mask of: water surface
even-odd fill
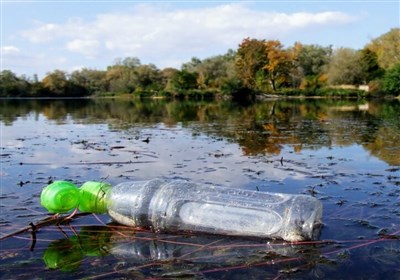
[[[1,148],[1,208],[0,223],[2,236],[48,217],[48,213],[39,205],[40,190],[53,180],[69,180],[77,184],[90,180],[101,180],[116,184],[123,181],[156,178],[177,178],[252,190],[312,195],[320,199],[324,207],[323,226],[319,241],[305,244],[291,244],[279,241],[182,234],[156,234],[109,225],[110,221],[106,215],[90,215],[77,218],[69,224],[43,226],[33,239],[29,232],[18,234],[1,241],[1,258],[0,277],[5,278],[31,279],[33,270],[38,278],[84,278],[93,279],[138,278],[165,278],[240,279],[243,275],[256,279],[304,279],[329,278],[376,279],[399,277],[400,249],[399,239],[400,223],[400,103],[395,101],[291,100],[270,101],[243,106],[230,102],[148,100],[144,101],[103,99],[99,100],[0,100]]]

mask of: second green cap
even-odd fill
[[[110,184],[102,182],[98,182],[88,181],[82,185],[80,189],[80,193],[79,210],[83,212],[97,213],[99,214],[107,212],[107,194],[111,188]]]

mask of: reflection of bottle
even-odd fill
[[[303,195],[293,195],[261,192],[192,183],[178,180],[167,181],[156,179],[154,180],[122,183],[112,188],[108,184],[93,182],[87,182],[80,188],[80,199],[74,199],[75,193],[71,194],[63,201],[72,201],[70,209],[79,206],[73,203],[78,200],[80,211],[101,213],[106,211],[113,219],[122,224],[146,228],[163,232],[188,231],[218,234],[280,238],[290,241],[296,241],[314,238],[317,226],[321,222],[322,210],[322,205],[316,198]],[[57,207],[50,203],[52,207],[48,207],[47,194],[52,193],[55,198],[58,194],[52,191],[54,184],[58,187],[64,182],[55,182],[43,190],[41,199],[43,206],[53,212],[58,212]],[[67,208],[64,203],[60,209],[65,210]]]
[[[156,260],[178,260],[201,264],[216,264],[220,265],[226,263],[239,265],[250,259],[254,261],[264,261],[269,258],[274,259],[297,256],[302,245],[296,245],[279,242],[256,242],[251,239],[243,239],[236,237],[223,237],[215,235],[177,235],[157,234],[146,232],[136,232],[127,228],[108,226],[83,226],[77,236],[73,236],[68,239],[54,240],[46,249],[43,255],[43,259],[47,267],[51,269],[59,269],[63,271],[72,271],[78,269],[86,257],[104,257],[110,255],[118,259],[135,264],[140,264]],[[315,253],[319,257],[319,252]]]
[[[210,263],[221,264],[228,262],[232,265],[241,263],[249,257],[260,257],[261,260],[267,256],[280,257],[293,257],[298,255],[299,246],[280,241],[260,242],[250,239],[245,239],[238,237],[222,237],[218,235],[176,235],[158,234],[155,236],[148,233],[141,235],[137,233],[130,238],[126,239],[129,234],[122,230],[125,240],[121,240],[121,236],[114,233],[114,237],[108,252],[114,256],[121,259],[128,259],[141,262],[152,260],[164,260],[173,259],[195,263]]]
[[[62,239],[53,241],[46,249],[43,255],[43,259],[47,267],[51,269],[59,269],[62,271],[72,271],[77,269],[81,264],[84,257],[89,256],[95,257],[96,256],[104,256],[109,254],[110,239],[112,232],[106,229],[107,227],[90,226],[82,227],[82,228],[78,236],[74,236],[68,239]]]

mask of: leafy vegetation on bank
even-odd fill
[[[132,57],[117,60],[105,70],[83,69],[69,73],[59,70],[50,71],[40,82],[37,77],[18,76],[9,70],[5,70],[0,73],[0,97],[68,97],[133,95],[143,97],[191,97],[202,98],[222,95],[245,98],[259,94],[263,95],[267,94],[287,96],[339,96],[354,97],[400,95],[400,28],[393,28],[392,30],[373,40],[361,50],[346,48],[333,49],[332,46],[306,45],[298,43],[286,48],[277,40],[265,40],[246,38],[240,43],[236,51],[230,50],[226,53],[201,60],[195,57],[182,65],[181,69],[170,68],[158,69],[154,64],[142,64],[138,58]]]

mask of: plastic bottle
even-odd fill
[[[41,204],[51,212],[67,212],[77,207],[84,212],[107,213],[116,221],[125,225],[152,229],[153,231],[168,232],[186,231],[228,235],[262,237],[283,239],[289,241],[297,241],[315,239],[318,234],[321,222],[322,212],[322,204],[314,197],[303,195],[295,195],[254,191],[199,184],[178,180],[165,180],[156,179],[147,181],[124,182],[112,187],[108,184],[96,182],[86,182],[79,190],[77,199],[71,183],[62,181],[55,182],[44,189],[41,196]],[[61,202],[60,207],[56,206],[55,198]],[[60,193],[55,189],[61,189]]]

